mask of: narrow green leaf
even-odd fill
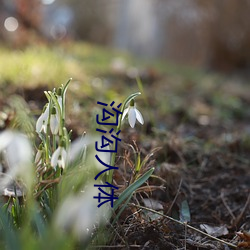
[[[117,214],[114,219],[112,223],[112,225],[118,220],[122,212],[123,212],[131,198],[132,198],[133,194],[134,193],[131,193],[125,202],[122,207]]]
[[[40,237],[44,236],[45,230],[45,224],[41,214],[37,211],[34,211],[33,218],[35,224],[38,232],[38,234]]]
[[[16,232],[12,226],[11,228],[10,222],[9,224],[7,213],[3,212],[2,208],[0,208],[0,226],[2,229],[4,236],[6,245],[6,249],[9,250],[21,250],[21,247],[18,236]]]
[[[149,169],[144,175],[139,178],[132,184],[129,187],[125,189],[119,197],[119,198],[115,203],[113,207],[114,210],[116,210],[123,201],[128,197],[138,188],[144,183],[146,182],[149,177],[150,177],[154,170],[154,168]]]
[[[63,85],[62,93],[63,97],[65,95],[69,84],[71,82],[72,78],[70,78],[64,86]]]
[[[142,165],[141,166],[141,162],[140,151],[137,155],[136,163],[136,167],[135,170],[137,174],[140,170]]]
[[[187,200],[183,200],[181,203],[181,207],[179,213],[180,211],[180,221],[183,222],[190,222],[191,218],[189,206]]]

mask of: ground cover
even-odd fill
[[[37,117],[46,100],[42,91],[59,85],[70,77],[74,77],[68,91],[67,114],[66,125],[74,131],[73,137],[77,137],[86,131],[90,133],[94,129],[92,125],[96,112],[96,101],[122,101],[126,95],[139,91],[143,93],[137,100],[137,105],[144,117],[145,122],[143,126],[137,124],[135,130],[128,127],[122,130],[121,137],[122,141],[116,162],[120,169],[113,179],[122,190],[135,177],[136,162],[140,156],[141,160],[148,156],[148,160],[144,165],[142,171],[146,171],[151,166],[155,166],[155,172],[146,185],[138,189],[117,222],[108,228],[113,234],[109,241],[98,247],[107,249],[235,249],[229,244],[238,245],[241,241],[245,247],[250,245],[248,236],[239,237],[236,232],[250,231],[250,155],[250,98],[249,94],[250,86],[248,80],[238,75],[221,75],[199,69],[195,69],[158,62],[137,60],[128,55],[85,44],[66,44],[59,47],[30,47],[22,51],[14,51],[1,47],[1,55],[0,78],[1,131],[9,126],[12,119],[18,115],[14,112],[12,94],[24,96],[33,117]],[[189,225],[224,241],[224,243],[193,230]],[[179,224],[162,214],[183,222],[187,221],[187,226]],[[142,84],[138,84],[135,77],[139,77]],[[154,210],[153,212],[142,208],[144,207]]]

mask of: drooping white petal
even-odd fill
[[[122,120],[124,119],[127,114],[128,114],[128,120],[131,127],[134,128],[136,122],[136,118],[141,124],[144,124],[144,120],[142,115],[138,109],[137,110],[135,105],[134,100],[131,100],[130,103],[129,107],[125,109],[123,113]]]
[[[48,103],[44,112],[44,119],[47,120],[48,120],[49,116],[49,112],[50,106]]]
[[[95,145],[96,141],[100,146],[102,142],[100,137],[98,136],[93,136],[89,134],[79,138],[72,142],[67,153],[67,161],[70,165],[71,164],[75,161],[84,161],[84,165],[87,168],[94,165],[100,171],[105,169],[105,166],[98,161],[95,157],[96,153]],[[98,156],[102,161],[108,165],[110,164],[111,160],[111,153],[109,152],[98,152]],[[93,161],[94,158],[94,163]]]
[[[65,149],[63,148],[65,147],[59,146],[52,155],[51,160],[51,166],[54,168],[56,168],[57,164],[59,167],[64,169],[66,164],[67,158],[67,153]]]
[[[103,222],[108,217],[109,213],[108,207],[104,205],[99,208],[97,206],[97,200],[92,198],[97,195],[98,189],[94,188],[94,184],[91,184],[90,187],[86,188],[84,192],[79,195],[71,195],[64,200],[57,211],[55,217],[54,225],[59,232],[70,233],[74,235],[78,240],[85,240],[91,237],[91,234],[97,224]]]
[[[127,108],[123,111],[122,120],[123,120],[128,112],[129,110],[129,108]]]
[[[13,137],[13,133],[10,131],[7,130],[1,133],[0,134],[0,152],[7,147],[7,146],[11,141]]]
[[[36,123],[36,132],[39,133],[42,131],[42,127],[44,122],[44,113],[42,113],[40,117],[38,119]]]
[[[62,147],[61,155],[62,157],[65,161],[66,163],[67,157],[67,153],[65,149],[63,148]]]
[[[128,120],[131,127],[134,128],[136,120],[136,115],[135,108],[134,107],[130,107],[130,109],[128,113]]]
[[[18,166],[24,165],[28,162],[31,162],[32,156],[32,149],[29,141],[27,137],[24,135],[18,133],[14,133],[14,136],[12,140],[6,149],[6,155],[8,159],[10,169],[11,168],[15,168]]]
[[[61,147],[59,146],[54,152],[52,155],[51,160],[51,165],[54,169],[56,167],[58,163],[58,159],[61,153]]]
[[[52,114],[50,118],[50,125],[51,133],[54,135],[58,134],[59,128],[59,123],[58,116],[56,114]]]
[[[7,172],[4,178],[1,179],[0,188],[4,188],[11,182],[18,177],[21,177],[27,187],[29,187],[33,180],[32,162],[32,158],[33,154],[32,149],[30,142],[26,136],[20,133],[15,132],[7,130],[0,134],[0,151],[4,150],[4,158],[7,164]]]
[[[40,116],[37,121],[36,126],[36,132],[39,133],[42,131],[44,131],[45,134],[47,130],[47,126],[49,115],[49,106],[48,104],[45,110]]]
[[[140,111],[135,108],[136,118],[141,124],[144,124],[144,120],[141,113],[140,112]]]
[[[75,161],[77,159],[84,154],[84,151],[86,151],[86,148],[88,144],[93,143],[92,138],[90,140],[88,135],[87,135],[78,138],[72,142],[69,148],[68,155],[68,159],[69,163],[71,163]]]
[[[41,131],[43,131],[46,135],[47,131],[47,126],[48,124],[45,120],[42,126]]]
[[[60,168],[64,169],[66,164],[67,158],[67,154],[65,149],[63,148],[62,148],[60,156],[62,157],[60,158],[62,159],[58,160],[58,164]]]

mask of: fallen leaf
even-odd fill
[[[219,226],[211,226],[206,224],[202,224],[201,223],[200,228],[208,234],[212,236],[217,237],[224,235],[227,235],[228,234],[228,230],[226,226],[225,225]]]
[[[163,214],[163,206],[159,201],[149,198],[144,198],[143,200],[145,207],[147,207],[153,210],[155,210]],[[162,216],[158,214],[148,211],[144,211],[145,216],[146,214],[147,219],[150,219],[152,221],[156,220],[160,218],[162,218]]]
[[[243,248],[249,248],[250,250],[250,232],[242,231],[244,232],[237,232],[237,234],[243,241],[239,243],[238,242],[238,247]]]
[[[163,210],[163,206],[159,201],[149,198],[144,198],[143,201],[145,206],[151,209],[156,210]]]

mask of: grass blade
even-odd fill
[[[149,177],[150,177],[154,170],[154,168],[152,168],[149,170],[143,175],[139,178],[132,184],[122,192],[122,193],[119,197],[119,199],[115,202],[113,207],[114,211],[118,208],[121,203],[128,197],[138,188],[144,183],[146,182]]]

